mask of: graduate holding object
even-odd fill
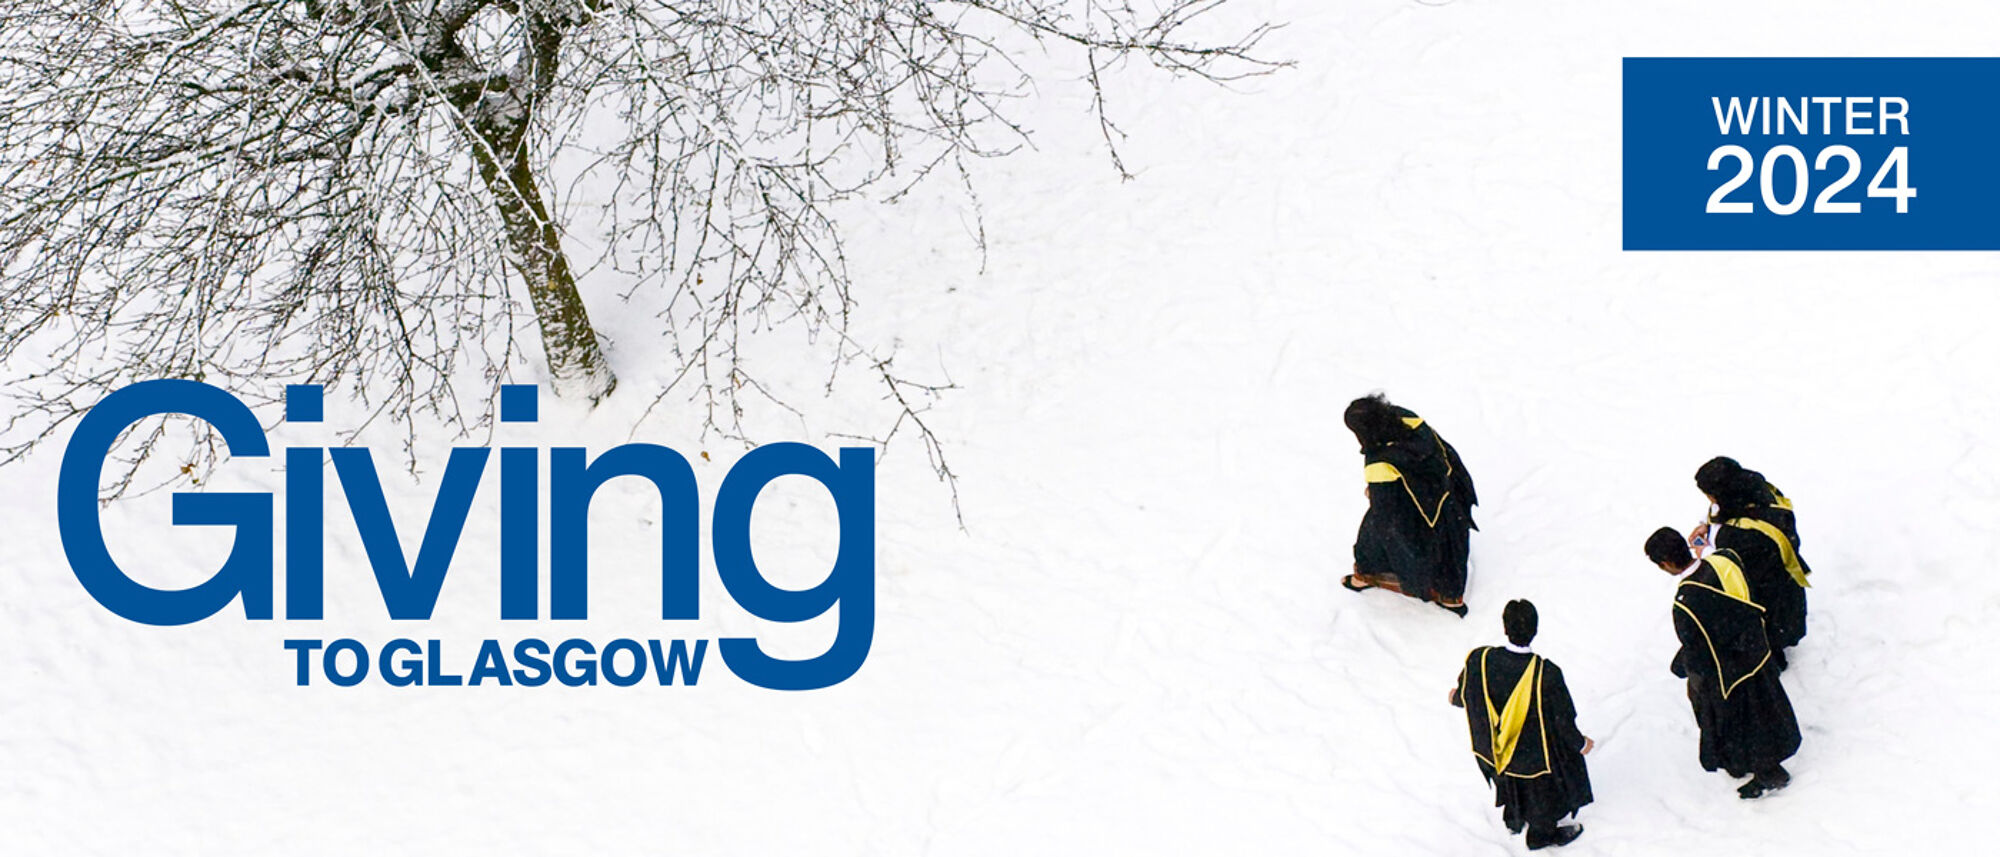
[[[1795,715],[1775,667],[1765,625],[1766,609],[1752,599],[1740,556],[1728,548],[1718,548],[1704,559],[1695,559],[1683,537],[1672,528],[1660,528],[1645,542],[1646,555],[1657,567],[1679,578],[1673,603],[1673,623],[1680,645],[1669,669],[1686,680],[1688,696],[1700,734],[1699,759],[1705,771],[1724,770],[1734,778],[1751,777],[1737,791],[1743,799],[1757,798],[1788,785],[1791,776],[1781,763],[1798,751],[1802,739]]]

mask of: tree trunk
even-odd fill
[[[523,277],[537,319],[555,394],[562,396],[578,396],[595,405],[614,390],[617,380],[602,352],[561,246],[557,227],[549,217],[531,169],[524,146],[501,135],[486,135],[473,146],[478,172],[501,214],[513,264]]]

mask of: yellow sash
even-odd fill
[[[1746,517],[1731,519],[1725,522],[1726,525],[1754,530],[1768,537],[1778,546],[1786,571],[1799,586],[1809,589],[1810,585],[1806,574],[1799,562],[1794,546],[1781,530],[1768,522]]]
[[[1386,483],[1402,481],[1407,493],[1428,526],[1434,528],[1442,512],[1442,507],[1450,493],[1449,489],[1441,495],[1434,510],[1426,510],[1398,469],[1392,464],[1385,462],[1375,462],[1364,465],[1364,480],[1369,483]]]
[[[1487,684],[1486,654],[1491,652],[1491,648],[1481,654],[1482,694],[1487,710],[1495,775],[1505,772],[1517,747],[1534,694],[1534,686],[1538,674],[1539,658],[1533,656],[1502,709],[1495,711]]]
[[[1705,558],[1708,563],[1717,573],[1723,585],[1723,591],[1732,598],[1749,603],[1753,603],[1742,571],[1738,563],[1716,552]]]

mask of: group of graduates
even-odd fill
[[[1719,456],[1698,468],[1694,481],[1710,502],[1707,518],[1687,535],[1666,526],[1645,541],[1646,559],[1679,579],[1671,611],[1680,646],[1669,668],[1683,680],[1700,735],[1698,757],[1704,769],[1749,779],[1736,790],[1742,799],[1755,799],[1790,783],[1783,762],[1797,752],[1802,736],[1779,675],[1787,666],[1786,650],[1805,637],[1809,567],[1801,557],[1792,502],[1759,473]],[[1582,834],[1581,824],[1559,824],[1594,799],[1584,758],[1595,745],[1576,728],[1574,706],[1560,667],[1529,648],[1538,630],[1538,612],[1527,600],[1514,600],[1502,610],[1506,643],[1470,651],[1448,701],[1465,709],[1475,757],[1511,832],[1524,833],[1530,850],[1568,844]],[[1462,616],[1474,492],[1471,477],[1455,450],[1424,419],[1377,394],[1353,401],[1344,418],[1362,447],[1369,505],[1355,544],[1353,572],[1341,581],[1350,590],[1384,589],[1433,603]]]

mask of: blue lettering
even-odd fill
[[[699,540],[698,535],[698,490],[693,472],[683,456],[668,448],[651,444],[628,444],[613,448],[586,465],[583,448],[558,448],[551,450],[550,555],[551,618],[582,619],[587,616],[587,587],[588,511],[591,498],[603,483],[620,476],[639,476],[653,483],[659,491],[663,506],[661,522],[662,566],[662,619],[698,619]]]
[[[620,638],[612,641],[605,646],[599,659],[602,673],[607,682],[615,686],[628,687],[637,683],[646,673],[646,651],[635,640]],[[629,672],[620,672],[616,667],[615,656],[623,651],[631,656],[631,668]]]
[[[422,661],[415,657],[421,650],[418,644],[411,639],[397,638],[384,645],[379,654],[379,671],[385,683],[397,687],[423,684]],[[393,658],[399,652],[411,656],[398,660]]]
[[[429,683],[433,686],[459,686],[464,684],[464,677],[454,674],[448,674],[443,671],[441,651],[442,640],[433,639],[428,642]]]
[[[566,656],[578,650],[587,656],[595,653],[594,647],[588,641],[580,639],[569,639],[557,646],[554,656],[557,679],[564,685],[571,686],[596,685],[597,667],[596,662],[588,657],[572,659]],[[581,672],[574,671],[573,666],[581,666]]]
[[[406,562],[373,462],[368,449],[330,449],[333,463],[349,499],[350,509],[391,619],[428,619],[432,615],[451,557],[455,551],[490,450],[483,448],[453,448],[413,567]]]
[[[523,667],[514,671],[514,680],[523,686],[538,687],[547,683],[551,676],[551,666],[546,657],[551,650],[544,640],[533,638],[517,641],[514,650],[514,661]]]
[[[296,682],[297,686],[309,686],[310,672],[310,653],[319,649],[323,643],[319,640],[299,639],[286,639],[283,644],[285,649],[297,652]]]
[[[691,657],[685,640],[673,640],[669,650],[671,655],[663,656],[661,642],[655,639],[647,641],[653,660],[656,677],[660,685],[667,686],[674,684],[674,677],[677,672],[687,686],[696,686],[708,641],[704,639],[695,641]]]
[[[326,648],[323,663],[323,669],[330,682],[341,687],[352,687],[365,679],[369,671],[369,661],[365,647],[354,639],[342,638],[329,643]],[[339,655],[343,652],[351,653],[355,669],[351,672],[341,672],[339,665]]]
[[[485,679],[493,679],[503,686],[511,686],[513,682],[506,667],[505,659],[499,641],[492,639],[483,640],[474,668],[470,674],[468,685],[477,686]]]
[[[726,474],[717,493],[711,528],[717,574],[729,596],[750,615],[769,622],[798,623],[829,616],[839,624],[826,652],[800,661],[771,657],[753,637],[722,638],[717,646],[726,667],[751,685],[778,690],[810,690],[835,685],[856,673],[872,648],[875,613],[874,451],[843,447],[837,459],[804,443],[776,443],[751,450]],[[180,625],[203,620],[240,598],[246,619],[272,619],[276,529],[272,494],[176,492],[171,499],[174,526],[232,526],[230,554],[210,579],[188,589],[161,590],[138,583],[117,566],[107,548],[97,501],[103,466],[119,436],[143,419],[184,414],[213,426],[233,457],[254,458],[272,454],[255,414],[226,391],[191,380],[143,381],[112,394],[79,420],[62,461],[56,499],[60,537],[79,581],[90,595],[120,617],[148,625]],[[322,620],[324,613],[326,465],[330,459],[390,618],[401,621],[431,618],[493,450],[479,447],[452,449],[413,559],[405,554],[369,449],[292,447],[285,450],[285,607],[287,619]],[[549,618],[587,619],[590,505],[600,486],[620,476],[650,481],[662,500],[660,611],[664,621],[700,618],[700,490],[687,459],[666,446],[631,442],[591,458],[583,447],[559,447],[549,451]],[[469,683],[596,685],[599,672],[614,686],[631,686],[643,678],[649,660],[660,684],[697,683],[708,640],[637,643],[621,637],[599,655],[585,640],[520,640],[514,647],[513,670],[500,642],[488,639],[481,647]],[[837,511],[839,550],[825,580],[798,591],[773,585],[756,566],[750,530],[755,501],[771,482],[789,474],[813,479],[831,495]],[[505,447],[500,452],[500,613],[503,620],[540,619],[539,451],[529,447]],[[342,640],[287,640],[284,647],[297,655],[297,684],[310,684],[310,657],[320,651],[325,676],[338,687],[364,681],[372,664],[362,643]],[[444,671],[440,641],[431,640],[420,672],[417,643],[400,638],[383,647],[377,667],[390,686],[465,684],[466,677]],[[321,387],[295,384],[284,391],[287,423],[314,424],[324,418]],[[534,387],[508,384],[501,392],[502,423],[533,423],[537,417]],[[352,670],[340,671],[343,653],[353,657]]]
[[[258,493],[173,494],[172,520],[175,525],[226,525],[236,527],[233,547],[223,565],[208,581],[184,590],[160,590],[135,582],[115,564],[104,541],[97,499],[103,463],[120,435],[131,425],[152,416],[183,413],[213,425],[233,457],[269,456],[269,445],[254,414],[227,392],[199,382],[169,379],[140,382],[110,394],[78,422],[60,466],[56,501],[61,542],[79,581],[91,596],[115,614],[138,623],[166,626],[192,623],[210,617],[240,595],[246,618],[256,620],[272,618],[272,505],[270,495]]]
[[[325,490],[323,469],[325,458],[319,447],[287,448],[285,460],[286,511],[285,515],[286,615],[288,619],[321,619],[323,615],[324,513]],[[287,423],[319,423],[323,417],[323,390],[318,385],[288,385],[285,394],[285,414]]]
[[[712,526],[715,560],[723,585],[737,603],[757,618],[786,623],[810,620],[837,608],[839,627],[830,650],[815,658],[796,661],[773,658],[763,652],[754,638],[724,638],[717,644],[725,665],[740,678],[759,687],[778,690],[807,690],[827,687],[845,680],[858,670],[871,647],[874,622],[874,453],[868,448],[842,448],[838,464],[814,447],[795,443],[775,443],[752,449],[730,469],[718,491]],[[827,579],[811,589],[796,591],[773,586],[759,571],[751,550],[750,521],[757,495],[772,481],[784,475],[802,475],[818,481],[834,498],[839,526],[839,550]]]

